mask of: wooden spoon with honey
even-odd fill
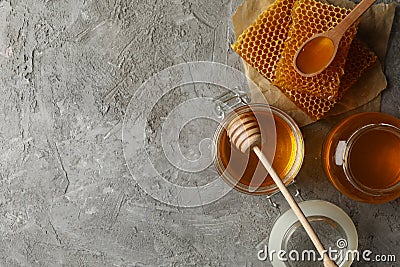
[[[302,211],[272,166],[272,165],[263,153],[259,147],[261,144],[261,132],[256,118],[252,115],[242,114],[233,119],[227,126],[227,133],[232,143],[243,153],[244,153],[250,149],[252,149],[258,157],[260,161],[264,166],[287,201],[312,241],[321,256],[325,267],[330,267],[337,266],[329,257],[320,240]]]
[[[314,35],[305,41],[296,52],[293,61],[294,68],[299,74],[305,77],[311,77],[320,73],[330,65],[335,57],[341,40],[349,27],[354,24],[376,0],[362,0],[343,20],[330,30],[319,34]]]

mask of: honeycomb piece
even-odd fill
[[[377,58],[373,52],[372,52],[358,40],[355,38],[350,47],[347,60],[344,68],[345,74],[342,76],[338,96],[337,98],[331,100],[295,90],[285,89],[280,90],[288,97],[300,108],[308,115],[315,120],[322,118],[324,114],[330,110],[351,87],[355,82],[359,80],[364,73],[368,69],[376,62]]]
[[[284,47],[284,41],[286,40],[290,26],[291,20],[291,13],[293,5],[296,0],[277,0],[272,4],[260,15],[253,24],[242,33],[232,47],[246,62],[270,81],[274,81],[276,69],[281,53]]]
[[[298,106],[302,110],[310,117],[314,120],[319,120],[325,114],[338,102],[338,98],[330,100],[306,93],[288,89],[284,89],[280,88],[282,92]]]
[[[339,99],[343,96],[345,92],[347,92],[353,84],[357,82],[364,72],[374,64],[377,60],[377,56],[371,51],[359,40],[356,37],[351,44],[350,48],[346,62],[345,69],[345,74],[341,78],[341,82],[339,90]]]
[[[292,14],[291,12],[292,21],[286,42],[276,70],[276,78],[272,83],[281,88],[288,88],[292,91],[295,90],[299,92],[322,97],[332,100],[338,97],[340,79],[343,74],[347,55],[352,41],[356,33],[356,24],[349,28],[343,37],[340,43],[337,54],[331,64],[321,73],[312,77],[305,77],[296,72],[293,65],[293,59],[296,52],[306,40],[316,34],[329,30],[339,23],[344,17],[350,13],[350,10],[319,2],[312,0],[299,0],[294,4]]]

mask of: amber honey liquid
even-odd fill
[[[349,197],[359,201],[374,203],[383,203],[394,199],[400,196],[400,120],[391,116],[381,113],[371,113],[357,114],[345,120],[336,127],[328,136],[325,142],[323,153],[323,164],[328,177],[337,189]],[[341,147],[340,143],[348,142],[346,147]],[[343,154],[343,163],[339,160]],[[344,154],[345,150],[349,153]]]
[[[374,189],[385,189],[391,187],[400,182],[400,136],[388,128],[387,129],[378,127],[378,128],[369,130],[359,136],[354,142],[350,151],[349,158],[349,168],[353,177],[357,182],[366,187]]]
[[[281,178],[285,177],[290,171],[295,163],[296,157],[298,150],[295,136],[291,128],[285,120],[276,114],[270,115],[269,113],[261,111],[253,111],[259,122],[263,143],[260,148],[269,159],[274,155],[273,166]],[[251,185],[251,181],[261,181],[261,187],[269,186],[274,184],[272,179],[259,161],[257,156],[252,151],[246,154],[242,153],[231,144],[227,135],[226,131],[223,131],[218,147],[221,161],[224,167],[235,180],[247,186]]]
[[[308,43],[307,43],[300,52],[297,57],[296,64],[299,70],[306,74],[310,74],[315,73],[325,68],[332,58],[334,53],[335,48],[332,40],[326,37],[317,37]]]

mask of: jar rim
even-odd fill
[[[322,200],[309,200],[298,203],[304,214],[307,218],[327,218],[334,221],[335,225],[340,226],[342,232],[343,230],[346,251],[356,251],[358,248],[358,236],[356,227],[348,214],[335,204]],[[268,242],[268,250],[273,251],[271,250],[277,251],[284,250],[287,233],[299,220],[291,208],[289,209],[277,218],[271,230]],[[274,267],[287,267],[287,262],[280,261],[279,257],[274,257],[269,259]],[[353,257],[345,257],[339,265],[343,267],[350,267],[354,259]]]

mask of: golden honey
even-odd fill
[[[261,149],[266,156],[273,159],[273,166],[286,185],[291,183],[301,166],[304,151],[303,142],[300,131],[293,121],[288,116],[277,109],[272,107],[272,116],[266,105],[261,105],[251,104],[252,108],[248,110],[248,106],[240,108],[237,112],[252,112],[257,119],[260,127],[262,139]],[[259,194],[272,194],[278,190],[271,177],[260,162],[254,152],[250,151],[246,153],[242,153],[231,143],[227,134],[226,130],[222,127],[217,133],[216,141],[217,151],[216,165],[219,172],[226,182],[240,191],[248,193]]]
[[[336,188],[349,197],[358,201],[373,203],[383,203],[394,199],[400,196],[400,120],[387,114],[371,112],[354,115],[341,122],[330,132],[325,141],[322,158],[325,171],[328,177]]]
[[[316,73],[320,71],[326,67],[332,58],[334,51],[334,45],[331,39],[326,37],[317,37],[306,44],[299,53],[296,60],[296,64],[298,68],[302,73],[307,74],[311,74]]]

